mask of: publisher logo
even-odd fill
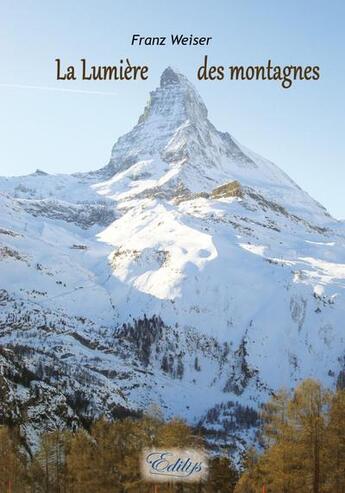
[[[192,482],[198,482],[206,479],[208,472],[208,461],[206,455],[202,450],[194,449],[154,449],[143,451],[142,460],[142,476],[146,481],[157,482],[181,481]]]

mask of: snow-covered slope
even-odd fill
[[[313,376],[332,386],[344,368],[345,272],[345,228],[272,163],[246,149],[229,134],[220,132],[207,120],[207,110],[199,95],[185,77],[168,67],[162,74],[160,87],[154,91],[137,125],[115,143],[108,166],[91,173],[52,176],[40,171],[21,178],[0,178],[0,331],[3,402],[1,411],[7,419],[21,423],[27,415],[26,434],[33,443],[36,430],[64,424],[71,426],[102,413],[114,417],[143,409],[153,402],[160,404],[168,416],[179,415],[206,427],[218,443],[227,436],[251,436],[259,404],[277,387],[293,385],[302,378]]]

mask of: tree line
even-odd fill
[[[0,427],[0,492],[17,493],[171,493],[210,493],[221,492],[232,493],[239,475],[228,457],[214,457],[210,459],[208,480],[201,484],[172,483],[155,485],[143,481],[140,470],[141,451],[146,448],[173,448],[204,447],[205,443],[200,431],[196,431],[182,420],[176,419],[166,422],[157,412],[157,416],[145,415],[141,417],[128,417],[114,421],[103,419],[94,421],[89,430],[81,429],[74,432],[58,430],[41,435],[39,448],[31,458],[23,448],[18,430],[4,426]]]
[[[320,383],[313,380],[305,380],[293,391],[281,390],[262,406],[256,447],[247,450],[243,456],[241,466],[236,468],[227,456],[220,456],[210,453],[209,474],[207,482],[196,484],[177,483],[154,485],[144,482],[140,472],[141,451],[146,448],[206,448],[207,444],[202,430],[193,428],[180,419],[165,421],[157,408],[141,416],[125,416],[114,421],[98,419],[85,428],[74,431],[56,430],[42,435],[37,450],[32,454],[27,452],[18,427],[0,426],[0,492],[15,493],[224,493],[345,493],[345,390],[341,379],[337,391],[326,390]]]
[[[292,392],[281,390],[262,408],[260,442],[262,451],[252,448],[246,452],[243,462],[243,472],[235,489],[235,493],[255,493],[263,491],[269,493],[345,493],[345,391],[342,384],[335,392],[327,390],[319,382],[309,379],[303,382]]]

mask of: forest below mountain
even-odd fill
[[[342,377],[335,392],[323,388],[319,382],[312,380],[303,381],[293,392],[282,390],[273,396],[261,409],[257,447],[248,449],[236,467],[227,457],[210,453],[208,481],[196,484],[176,483],[154,485],[143,481],[140,470],[140,459],[143,448],[198,448],[211,449],[201,428],[193,428],[180,419],[164,420],[158,407],[152,406],[145,414],[134,416],[124,416],[112,422],[102,419],[92,422],[85,428],[72,431],[54,430],[41,436],[40,443],[34,455],[26,450],[18,428],[4,423],[0,429],[0,491],[15,493],[37,492],[52,493],[172,493],[255,493],[259,492],[272,493],[345,493],[345,391]]]

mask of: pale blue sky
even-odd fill
[[[275,0],[221,0],[217,1],[185,0],[166,1],[158,0],[93,0],[57,1],[0,0],[0,136],[0,175],[28,174],[39,168],[51,173],[82,171],[99,168],[107,163],[111,148],[117,137],[127,131],[135,124],[151,90],[158,84],[160,73],[168,64],[177,67],[190,78],[207,104],[211,121],[221,130],[227,130],[242,143],[278,164],[301,186],[322,203],[338,218],[345,218],[344,184],[345,180],[344,153],[344,91],[345,5],[344,1],[298,0],[283,2]],[[219,82],[200,82],[196,80],[196,70],[206,53],[213,64],[265,64],[270,57],[274,64],[321,65],[321,79],[316,82],[296,82],[291,89],[283,90],[277,82],[233,82],[226,80]],[[147,82],[56,81],[54,60],[57,56],[66,64],[77,64],[82,56],[95,64],[118,64],[120,58],[129,57],[133,63],[150,65],[150,76]],[[165,35],[180,33],[214,36],[210,47],[130,47],[132,33],[147,35]],[[109,95],[22,88],[17,85],[113,93]]]

